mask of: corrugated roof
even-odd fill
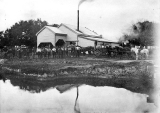
[[[107,39],[102,38],[98,38],[86,37],[80,37],[83,38],[95,41],[102,42],[114,43],[118,43]]]
[[[80,35],[87,35],[95,37],[102,37],[95,32],[85,27],[81,27],[80,25],[79,30],[80,31],[77,31],[77,27],[72,25],[62,23],[60,26],[63,25],[76,33]]]

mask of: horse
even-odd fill
[[[132,47],[131,50],[131,52],[134,52],[136,56],[136,60],[138,60],[139,50],[139,48],[135,46],[136,47]]]
[[[149,50],[144,47],[141,51],[140,49],[140,53],[142,57],[143,58],[148,59],[149,54]]]

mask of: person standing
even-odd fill
[[[71,57],[72,50],[71,47],[67,47],[68,52],[68,56]]]
[[[47,47],[45,47],[44,50],[44,58],[48,57],[47,56]]]
[[[59,47],[57,48],[58,52],[57,50],[58,54],[58,58],[61,58],[61,47]]]
[[[65,51],[64,47],[61,47],[61,58],[65,57],[64,56],[64,51]]]
[[[58,47],[56,47],[56,55],[55,55],[57,59],[59,56]]]
[[[68,49],[69,48],[65,47],[65,56],[68,57]]]
[[[41,50],[38,46],[37,50],[38,58],[41,58]]]
[[[49,47],[47,48],[47,52],[48,60],[50,58],[51,54],[51,48]]]
[[[75,50],[76,48],[76,57],[79,57],[80,55],[80,47],[78,46],[76,46]]]
[[[56,48],[54,46],[52,49],[52,54],[53,58],[56,58]]]
[[[74,44],[72,47],[72,54],[74,58],[76,56],[76,52]]]
[[[35,56],[35,47],[33,47],[32,50],[32,57],[34,60]]]

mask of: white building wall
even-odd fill
[[[94,47],[95,42],[94,41],[83,38],[80,38],[79,36],[78,41],[78,45],[82,47],[93,46]]]
[[[67,40],[65,41],[77,41],[77,34],[75,33],[69,29],[62,25],[59,27],[60,30],[67,34]]]
[[[50,42],[54,45],[52,46],[55,46],[55,34],[48,29],[46,28],[40,32],[37,37],[37,48],[38,46],[41,42]]]

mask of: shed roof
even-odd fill
[[[81,27],[80,25],[79,30],[80,31],[77,31],[77,27],[73,25],[65,24],[63,23],[58,27],[63,26],[64,26],[74,32],[79,35],[83,35],[88,36],[86,35],[93,37],[101,38],[102,37],[95,32],[85,27]]]
[[[37,35],[45,29],[47,28],[48,29],[52,32],[56,34],[66,35],[68,35],[56,27],[46,26],[44,26],[40,31],[35,34]]]
[[[98,38],[86,37],[80,37],[83,38],[91,40],[100,42],[113,43],[117,43],[119,42],[115,42],[107,39],[102,38]]]

